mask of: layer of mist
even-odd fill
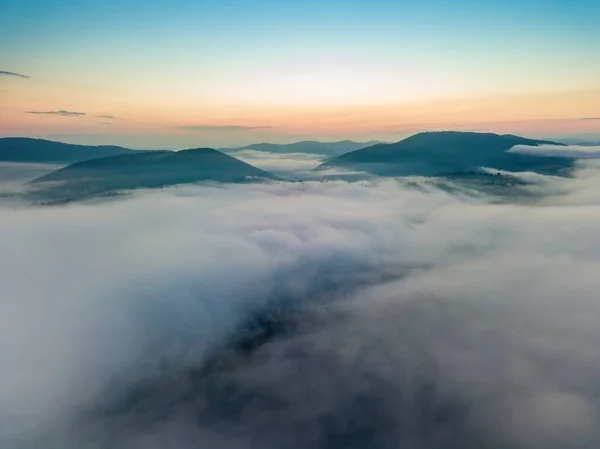
[[[15,162],[0,162],[0,196],[6,196],[21,192],[28,189],[26,185],[29,181],[59,169],[63,165],[23,163]]]
[[[567,146],[559,145],[540,145],[535,147],[524,145],[516,145],[508,152],[530,155],[565,157],[576,159],[595,159],[600,158],[600,146],[596,145],[571,145]]]
[[[544,176],[531,173],[513,174],[528,182],[520,188],[534,200],[500,204],[484,194],[457,189],[453,194],[423,180],[417,188],[393,179],[367,183],[321,182],[195,186],[136,192],[117,200],[41,208],[3,202],[0,212],[0,442],[2,448],[226,449],[391,448],[430,449],[593,449],[600,445],[600,301],[600,164],[592,160],[579,162],[572,178]]]
[[[311,171],[320,164],[325,158],[319,155],[304,153],[275,153],[250,149],[243,149],[231,154],[235,157],[243,161],[268,172],[282,177],[286,179],[305,179],[314,175]]]

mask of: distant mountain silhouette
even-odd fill
[[[238,151],[251,149],[251,150],[275,153],[304,153],[320,155],[328,157],[335,156],[348,152],[374,145],[381,142],[374,141],[366,142],[356,142],[348,140],[334,142],[303,141],[289,144],[282,144],[262,143],[254,144],[240,148],[224,149],[223,151],[234,154]]]
[[[278,178],[271,174],[214,149],[205,148],[176,151],[151,151],[94,159],[73,164],[36,179],[31,183],[40,188],[35,190],[43,196],[77,198],[110,192],[140,188],[151,188],[204,181],[239,183],[263,180],[274,180]]]
[[[492,167],[498,169],[512,171],[536,171],[542,173],[554,173],[561,169],[571,167],[573,160],[560,157],[526,155],[508,152],[514,145],[526,145],[535,146],[543,144],[564,145],[556,142],[529,139],[512,135],[501,135],[490,133],[443,131],[419,133],[394,144],[379,144],[347,153],[330,159],[314,170],[320,170],[332,168],[341,168],[362,171],[384,176],[406,176],[410,175],[431,176],[457,171],[476,170],[480,167]]]
[[[96,146],[76,145],[39,139],[16,137],[9,137],[5,138],[0,138],[0,161],[5,162],[51,163],[69,163],[97,158],[117,155],[121,154],[134,153],[135,150],[114,146]]]

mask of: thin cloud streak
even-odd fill
[[[13,72],[7,71],[0,71],[0,75],[3,75],[17,77],[24,79],[30,79],[30,77],[29,76]]]
[[[101,118],[113,120],[118,120],[118,117],[111,115],[99,115],[96,117]]]
[[[75,117],[84,116],[87,114],[83,112],[76,112],[64,110],[59,110],[57,111],[27,111],[28,114],[43,115],[55,115],[67,117]]]

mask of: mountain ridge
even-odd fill
[[[526,155],[507,152],[516,145],[538,146],[543,144],[558,145],[565,145],[557,142],[531,139],[510,134],[481,133],[452,131],[420,132],[393,144],[379,144],[349,152],[328,160],[316,168],[315,171],[333,168],[340,168],[358,170],[384,176],[397,176],[412,175],[435,176],[440,173],[461,170],[470,170],[482,167],[490,167],[510,171],[538,171],[544,173],[555,173],[561,169],[570,167],[573,163],[570,159],[553,156]]]
[[[30,184],[37,187],[46,184],[47,188],[37,189],[43,196],[88,196],[123,190],[131,190],[141,188],[153,188],[207,181],[205,182],[242,183],[269,180],[280,180],[280,178],[240,160],[212,148],[198,148],[176,151],[161,150],[141,151],[135,154],[123,154],[77,162],[33,180]]]
[[[70,163],[92,159],[100,157],[107,157],[122,154],[134,154],[137,150],[122,147],[113,145],[84,145],[72,144],[42,139],[23,137],[0,137],[0,162],[50,163]]]

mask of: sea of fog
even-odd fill
[[[0,205],[0,448],[107,449],[351,449],[596,449],[600,443],[600,163],[582,160],[571,179],[519,174],[531,184],[522,187],[533,199],[525,203],[498,202],[479,194],[452,194],[427,184],[417,190],[391,179],[371,183],[319,182],[180,187],[138,192],[115,200],[41,207],[5,200]],[[16,190],[15,177],[5,175],[6,192]]]

